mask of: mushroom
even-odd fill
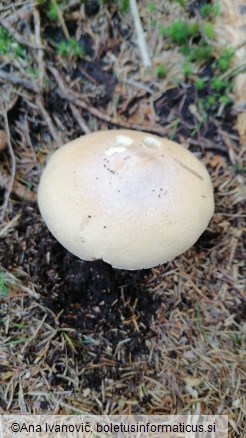
[[[65,248],[83,260],[92,260],[101,259],[116,268],[132,270],[153,267],[166,262],[188,250],[197,240],[206,228],[213,214],[214,208],[213,188],[209,174],[205,167],[190,151],[176,143],[147,133],[128,130],[107,130],[93,133],[80,137],[57,150],[50,158],[42,175],[38,191],[38,201],[40,212],[50,231]]]

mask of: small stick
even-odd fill
[[[138,82],[134,80],[126,78],[123,78],[122,80],[123,82],[132,86],[136,88],[138,88],[145,91],[145,92],[150,94],[153,95],[155,94],[155,91],[150,87],[140,82]]]
[[[21,216],[21,214],[17,214],[14,218],[7,223],[0,231],[0,238],[6,235],[9,230],[10,229],[14,227],[15,225],[19,220]]]
[[[1,80],[12,83],[12,84],[21,86],[26,89],[35,93],[40,93],[40,89],[37,85],[32,83],[32,82],[25,80],[22,79],[11,73],[8,73],[2,70],[0,70],[0,80]]]
[[[79,111],[76,106],[72,103],[69,103],[69,104],[71,111],[79,126],[82,131],[83,132],[87,134],[91,132],[90,130],[82,118]]]
[[[56,10],[60,24],[64,33],[65,36],[68,40],[70,37],[70,36],[65,22],[63,16],[59,7],[57,4],[56,0],[51,0],[52,3]]]
[[[4,28],[17,42],[23,45],[32,49],[45,49],[45,47],[43,46],[35,46],[30,43],[26,42],[26,40],[14,29],[9,25],[7,20],[4,20],[0,18],[0,26]]]
[[[0,222],[4,222],[4,215],[8,205],[9,200],[12,190],[14,182],[16,171],[16,160],[11,141],[11,138],[9,126],[7,112],[1,108],[1,111],[4,119],[5,129],[7,136],[8,149],[9,151],[11,162],[11,171],[10,180],[7,187],[6,188],[5,196],[3,204],[0,209],[1,216],[0,217]]]
[[[27,4],[22,7],[16,10],[16,12],[9,15],[8,18],[5,18],[5,22],[9,23],[8,24],[8,25],[13,26],[16,22],[26,20],[27,22],[30,18],[32,14],[32,6],[31,4]],[[10,5],[6,5],[6,7],[1,6],[1,12],[2,12],[11,8],[13,12],[13,4],[8,4]]]
[[[15,179],[13,184],[13,188],[12,190],[15,195],[19,198],[29,202],[36,202],[37,196],[37,194],[33,191],[29,189],[25,186]]]
[[[117,117],[111,117],[105,113],[102,112],[96,108],[91,106],[81,99],[81,95],[72,91],[69,86],[65,84],[61,76],[57,70],[53,67],[49,66],[48,68],[56,80],[61,90],[58,90],[58,94],[63,98],[74,104],[79,107],[86,110],[91,114],[99,119],[111,124],[120,126],[124,128],[132,129],[149,132],[155,133],[161,135],[166,135],[170,128],[174,123],[172,122],[168,125],[164,127],[160,126],[154,126],[150,123],[145,123],[140,125],[131,123],[125,120],[123,120]]]
[[[42,46],[41,39],[40,24],[41,24],[39,11],[37,7],[33,6],[33,12],[35,31],[35,41],[37,45],[41,47]],[[39,80],[41,88],[43,88],[43,82],[45,73],[44,58],[44,51],[42,50],[38,50],[37,54],[39,71]]]
[[[41,98],[38,98],[36,102],[39,108],[42,115],[46,122],[52,136],[55,142],[57,143],[58,147],[61,147],[62,145],[60,140],[57,135],[53,122],[50,116],[46,110],[41,100]]]
[[[149,56],[148,51],[147,45],[145,40],[145,36],[143,30],[141,21],[139,15],[136,0],[130,0],[130,6],[132,13],[135,28],[137,36],[137,40],[141,56],[143,61],[144,67],[149,67],[151,64],[151,60]]]

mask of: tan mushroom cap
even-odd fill
[[[50,231],[65,248],[83,260],[92,260],[101,259],[117,268],[133,270],[153,267],[168,261],[183,253],[193,245],[206,228],[212,216],[214,209],[213,191],[210,177],[205,167],[192,153],[176,143],[147,133],[128,130],[108,130],[85,135],[67,144],[55,152],[49,160],[41,178],[38,193],[38,202],[41,213]]]

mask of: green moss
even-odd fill
[[[126,13],[129,9],[129,0],[118,0],[118,8],[121,13]]]
[[[188,32],[190,37],[195,37],[199,35],[199,24],[197,23],[193,23],[189,25]]]
[[[3,27],[0,27],[0,55],[10,55],[18,57],[22,57],[22,58],[26,56],[26,52],[23,46],[17,42],[13,40],[11,36],[9,34]]]
[[[206,37],[211,40],[214,39],[215,35],[215,31],[214,26],[211,22],[207,22],[203,24],[202,29],[203,32]]]
[[[228,104],[232,103],[232,101],[231,97],[226,95],[222,95],[221,97],[220,95],[219,102],[224,105],[228,105]]]
[[[58,56],[59,55],[63,57],[68,57],[70,52],[69,45],[67,41],[62,41],[58,44],[57,49]]]
[[[28,73],[35,78],[39,78],[39,70],[35,68],[31,67],[30,66],[27,70]]]
[[[54,3],[49,3],[48,9],[47,11],[47,15],[50,20],[50,21],[55,22],[59,21],[58,20],[58,11],[56,5],[52,4]]]
[[[215,96],[213,95],[209,96],[208,96],[205,101],[205,108],[207,109],[211,109],[215,107],[217,102],[217,100]]]
[[[178,4],[182,7],[185,7],[186,5],[186,0],[172,0],[173,2]]]
[[[202,90],[205,89],[205,81],[202,79],[200,78],[196,80],[195,85],[198,90]]]
[[[200,13],[203,18],[211,18],[216,17],[220,14],[221,8],[219,3],[215,3],[217,4],[208,4],[202,5],[200,9]]]
[[[156,12],[156,6],[155,4],[151,2],[151,3],[148,4],[147,9],[148,7],[148,11],[151,15],[152,14]]]
[[[213,52],[213,48],[210,46],[202,42],[199,46],[193,47],[188,47],[184,50],[181,52],[190,60],[188,61],[199,62],[206,62],[210,59],[212,58]]]
[[[162,79],[166,77],[167,71],[166,67],[162,65],[158,65],[160,66],[157,66],[156,70],[156,74],[159,79]]]
[[[162,27],[160,28],[160,32],[163,37],[168,37],[173,43],[178,45],[180,46],[184,45],[188,43],[189,38],[197,36],[199,33],[199,25],[196,23],[189,24],[183,20],[177,20],[170,26],[166,27]]]
[[[11,49],[11,43],[12,41],[7,32],[3,27],[0,27],[0,53],[1,55],[5,55],[9,53]]]
[[[217,77],[215,77],[211,82],[211,87],[215,92],[220,93],[221,91],[229,88],[229,84],[228,81],[223,80]]]
[[[234,55],[234,51],[230,48],[226,48],[224,49],[223,49],[217,61],[217,65],[221,72],[223,72],[227,71],[230,66]]]
[[[182,71],[184,75],[186,78],[190,76],[193,72],[193,68],[192,64],[191,64],[187,62],[186,62],[182,65],[181,69],[182,67]]]
[[[66,41],[62,41],[58,44],[57,48],[57,52],[60,56],[65,58],[72,57],[79,58],[83,56],[84,54],[84,48],[74,39],[72,38]]]
[[[5,297],[9,295],[9,288],[7,284],[5,274],[2,272],[0,272],[0,297]]]
[[[129,0],[98,0],[98,3],[104,5],[117,4],[118,9],[120,13],[126,13],[128,10],[130,5]]]
[[[168,36],[171,40],[172,42],[176,44],[181,45],[186,43],[189,37],[189,28],[188,24],[184,21],[180,20],[173,22],[172,26],[169,27],[163,31],[163,28],[160,33],[164,36]],[[166,34],[164,33],[167,32]]]

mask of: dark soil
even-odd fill
[[[106,333],[111,344],[116,346],[121,340],[131,337],[129,349],[134,356],[144,352],[146,348],[142,341],[143,337],[147,339],[150,332],[151,320],[160,304],[158,298],[148,292],[147,280],[150,270],[130,271],[118,270],[101,261],[87,262],[78,259],[63,248],[50,234],[36,209],[32,206],[26,206],[22,209],[21,220],[14,230],[19,239],[12,239],[4,242],[0,256],[0,262],[5,269],[14,272],[17,267],[21,266],[23,270],[27,272],[32,283],[36,285],[36,291],[40,293],[43,304],[59,316],[59,322],[62,327],[70,327],[78,329],[84,337],[89,336],[99,336]],[[137,321],[140,330],[133,335],[132,325],[129,321],[134,317]]]

